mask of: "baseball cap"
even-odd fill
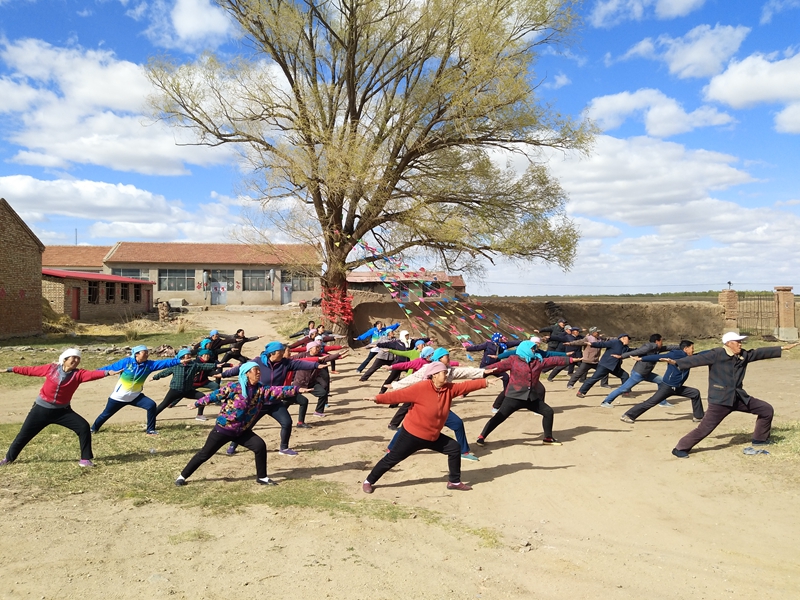
[[[744,339],[748,336],[740,335],[735,332],[726,332],[722,337],[722,343],[725,344],[731,341],[739,341]]]
[[[618,339],[623,337],[627,337],[630,338],[630,335],[627,333],[620,333],[622,334],[618,335]]]
[[[594,326],[589,328],[589,333],[594,333],[599,331],[600,330],[596,327]]]

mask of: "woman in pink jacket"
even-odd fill
[[[97,370],[93,371],[78,369],[82,355],[78,349],[67,349],[60,356],[58,362],[34,367],[9,367],[5,371],[29,376],[44,377],[45,381],[17,436],[11,444],[4,459],[0,460],[0,466],[14,462],[24,447],[49,424],[56,424],[72,430],[79,437],[81,456],[79,463],[81,467],[93,467],[90,426],[87,421],[71,409],[71,398],[81,383],[119,374],[119,372]]]

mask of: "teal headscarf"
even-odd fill
[[[259,366],[254,362],[250,361],[240,366],[239,371],[238,380],[240,384],[243,396],[247,396],[247,389],[248,381],[245,374],[253,368]]]
[[[441,347],[435,350],[432,356],[432,361],[437,361],[442,357],[446,355],[450,355],[448,349]]]
[[[527,363],[531,363],[529,362],[536,357],[535,352],[536,346],[533,342],[529,341],[523,341],[517,346],[516,351],[516,355],[522,359]]]

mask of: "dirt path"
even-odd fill
[[[293,446],[302,453],[295,459],[269,454],[271,477],[310,477],[340,482],[352,490],[353,500],[386,500],[439,512],[450,526],[428,525],[422,518],[390,522],[305,511],[254,508],[224,516],[156,504],[137,507],[125,502],[110,504],[88,493],[65,500],[19,504],[12,489],[0,488],[0,598],[139,598],[143,597],[214,598],[267,594],[290,598],[620,598],[800,598],[800,481],[793,465],[772,457],[746,457],[731,439],[736,432],[752,427],[752,417],[733,415],[685,461],[672,458],[670,448],[692,427],[688,404],[653,409],[632,426],[621,423],[618,416],[637,398],[624,398],[612,411],[596,407],[602,398],[599,388],[582,400],[564,389],[563,378],[548,385],[548,402],[557,409],[556,428],[562,447],[542,447],[539,417],[517,413],[494,433],[485,449],[474,448],[481,462],[463,462],[464,479],[476,487],[469,493],[446,492],[446,460],[429,453],[414,456],[381,480],[372,498],[362,495],[359,483],[384,450],[390,411],[361,400],[381,385],[378,377],[365,390],[353,374],[359,355],[342,363],[328,419],[311,421],[315,429],[293,432]],[[750,366],[747,390],[774,403],[779,419],[800,419],[794,363],[778,359]],[[272,335],[269,314],[200,313],[201,325]],[[491,394],[475,394],[455,405],[472,441],[488,417]],[[0,393],[0,421],[22,421],[35,392],[35,388]],[[78,410],[90,419],[101,410],[110,386],[102,381],[82,386]],[[500,535],[501,547],[489,548],[466,528],[486,528]],[[258,426],[270,449],[276,446],[278,430],[270,421]],[[252,470],[251,458],[243,452],[222,465],[238,464],[245,475]],[[167,384],[152,381],[144,388],[153,398],[161,398]],[[688,382],[706,392],[705,370],[697,370]],[[211,465],[193,478],[194,486],[224,467]],[[115,419],[143,420],[143,412],[126,408]],[[653,389],[642,384],[639,400]]]

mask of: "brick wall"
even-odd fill
[[[142,291],[140,301],[135,303],[133,284],[129,284],[129,302],[123,302],[121,296],[121,283],[114,282],[114,302],[107,302],[106,293],[106,282],[99,282],[99,295],[97,303],[89,303],[89,281],[77,279],[67,279],[48,276],[42,276],[42,290],[45,296],[50,302],[56,312],[72,317],[72,295],[77,292],[80,296],[79,321],[115,320],[120,321],[148,312],[152,307],[153,297],[152,284],[141,283]],[[149,304],[147,303],[149,291]]]
[[[0,201],[0,247],[4,250],[0,256],[0,339],[42,334],[42,318],[41,249],[32,235],[18,220],[17,216],[5,201]]]

